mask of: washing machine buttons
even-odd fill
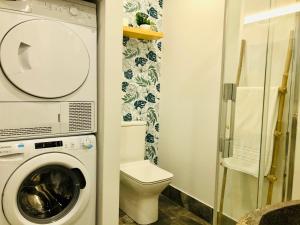
[[[17,144],[17,149],[22,150],[24,150],[25,146],[23,143],[19,143],[21,144]]]

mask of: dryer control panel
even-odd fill
[[[0,8],[8,9],[22,12],[31,14],[39,15],[44,17],[48,17],[70,23],[78,24],[91,27],[96,27],[97,23],[96,18],[96,5],[92,3],[85,2],[78,0],[25,0],[21,1],[1,0],[0,3]]]

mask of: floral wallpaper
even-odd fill
[[[159,121],[160,79],[160,72],[161,50],[162,45],[161,41],[149,41],[127,38],[129,37],[123,37],[123,74],[124,78],[122,84],[123,97],[122,116],[124,121],[130,121],[141,120],[147,122],[147,131],[145,135],[145,158],[157,163],[157,149],[159,137]],[[137,26],[135,19],[136,12],[141,12],[147,14],[150,21],[154,23],[157,30],[161,30],[161,25],[163,0],[124,0],[124,17],[128,19],[129,24],[135,27]]]

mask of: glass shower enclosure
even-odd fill
[[[214,225],[236,224],[234,222],[252,210],[271,204],[291,199],[296,128],[298,111],[299,59],[299,21],[300,2],[293,0],[226,0],[225,19],[221,99],[219,125],[219,137],[215,202]]]

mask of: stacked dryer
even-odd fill
[[[12,10],[1,10],[0,15],[0,61],[1,65],[0,80],[0,141],[20,138],[30,138],[48,136],[73,135],[96,132],[96,25],[95,8],[67,1],[55,0],[29,0],[25,1],[0,1],[0,7]],[[17,9],[22,11],[12,11]]]
[[[74,220],[75,214],[89,221],[86,225],[94,225],[96,162],[95,140],[97,108],[97,65],[96,51],[97,47],[96,8],[94,4],[76,0],[24,0],[20,1],[0,0],[0,160],[0,198],[2,206],[0,212],[0,225],[70,224],[75,225],[84,224],[81,220]],[[18,174],[18,182],[12,182],[18,171],[22,171],[22,177]],[[36,163],[28,166],[29,161]],[[11,211],[6,205],[12,206]],[[10,191],[15,190],[16,194]]]

